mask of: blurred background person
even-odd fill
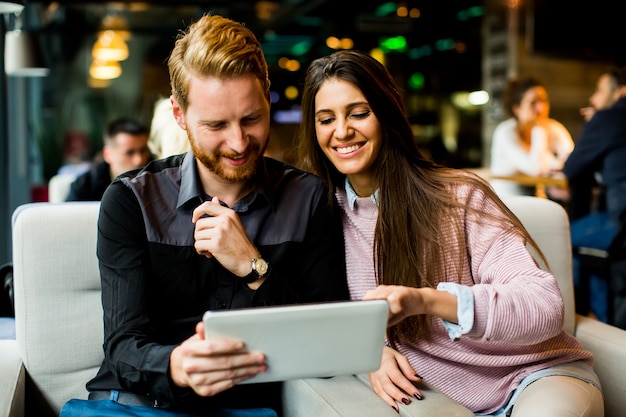
[[[177,123],[173,115],[171,101],[169,97],[163,98],[156,101],[150,127],[150,134],[148,143],[151,151],[157,159],[164,158],[168,156],[186,153],[190,148],[187,134]]]
[[[578,172],[574,179],[571,169],[577,170],[576,165],[572,169],[572,164],[577,165],[578,155],[569,162],[570,167],[568,169],[570,175],[568,179],[570,192],[568,208],[568,212],[571,222],[594,211],[606,211],[605,202],[604,187],[600,172],[594,168],[585,170],[585,172]],[[589,121],[596,111],[606,109],[612,106],[622,97],[626,94],[626,76],[623,70],[618,67],[610,67],[598,77],[595,91],[589,98],[590,106],[581,108],[580,112],[585,121]],[[595,129],[605,130],[605,126],[596,125]],[[584,134],[589,136],[589,131]]]
[[[493,133],[490,160],[491,175],[504,176],[523,174],[534,176],[545,176],[561,170],[563,164],[574,147],[573,139],[563,124],[549,117],[550,105],[547,89],[542,82],[533,77],[525,77],[520,79],[510,80],[504,95],[504,105],[509,118],[497,125]],[[501,196],[508,195],[535,195],[537,191],[535,187],[516,184],[511,181],[492,179],[491,183],[496,192]]]
[[[616,67],[611,67],[599,76],[596,85],[596,89],[589,99],[590,106],[581,108],[581,115],[588,121],[596,111],[608,108],[617,102],[626,93],[626,87],[622,68]]]
[[[570,188],[570,196],[569,209],[571,225],[572,248],[585,247],[607,250],[617,231],[621,217],[626,209],[626,68],[613,68],[599,76],[596,90],[590,99],[593,109],[593,114],[584,125],[576,141],[575,148],[564,164],[563,173],[567,177]],[[590,308],[599,320],[607,321],[606,302],[606,282],[598,277],[592,276],[590,282]],[[574,281],[578,282],[578,263],[574,252]],[[600,188],[600,192],[595,193],[595,199],[600,199],[595,204],[591,204],[594,186]],[[577,289],[582,292],[588,289]]]
[[[78,176],[71,185],[66,201],[100,201],[105,190],[116,177],[124,172],[140,168],[146,165],[152,157],[148,146],[149,128],[137,119],[124,117],[112,121],[108,125],[105,133],[102,154],[103,160],[94,164],[88,171]]]

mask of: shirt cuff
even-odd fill
[[[461,335],[466,334],[472,329],[474,320],[474,298],[473,293],[470,287],[461,285],[456,283],[446,282],[442,282],[437,285],[437,290],[447,292],[457,297],[457,311],[458,323],[453,323],[442,319],[442,322],[451,340],[456,341],[460,339]]]

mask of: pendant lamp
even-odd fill
[[[25,77],[42,77],[48,75],[49,69],[44,62],[43,53],[34,33],[19,29],[6,32],[5,39],[5,71],[8,76]]]
[[[92,55],[94,59],[105,61],[122,61],[127,59],[129,55],[129,49],[124,39],[120,34],[113,30],[106,30],[99,33],[97,40],[92,49]]]
[[[0,1],[0,14],[14,13],[18,13],[21,12],[24,7],[23,2],[24,1],[16,0],[13,0],[9,1]]]
[[[14,13],[15,17],[13,30],[8,31],[5,35],[4,54],[4,65],[5,71],[8,76],[23,77],[39,77],[48,76],[49,70],[44,59],[43,52],[35,33],[22,29],[22,9]],[[0,1],[0,6],[11,2]],[[19,1],[21,6],[23,2]]]
[[[121,64],[117,61],[104,61],[94,60],[91,65],[89,70],[89,74],[91,78],[98,80],[111,80],[117,78],[121,75],[122,71]]]

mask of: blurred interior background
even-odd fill
[[[552,106],[552,116],[563,122],[575,138],[583,122],[578,112],[592,94],[598,74],[610,64],[625,64],[626,50],[621,43],[618,2],[599,0],[578,4],[565,0],[462,0],[444,1],[422,0],[393,1],[371,0],[158,0],[148,1],[42,0],[0,1],[0,38],[3,81],[0,91],[0,264],[10,260],[10,215],[19,204],[46,199],[46,183],[64,165],[91,158],[102,147],[102,133],[107,123],[117,116],[136,116],[149,124],[156,99],[169,96],[169,80],[166,62],[178,32],[205,13],[221,14],[247,24],[261,41],[270,67],[273,101],[272,146],[280,152],[291,148],[294,128],[299,120],[299,87],[309,61],[340,48],[367,50],[387,65],[402,87],[417,141],[433,156],[452,166],[474,168],[487,165],[491,130],[502,119],[501,94],[507,78],[531,73],[546,83]]]

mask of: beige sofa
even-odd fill
[[[13,215],[13,251],[17,340],[0,340],[0,417],[56,415],[65,401],[71,397],[86,398],[85,382],[95,374],[102,359],[102,313],[100,301],[100,285],[95,250],[98,203],[34,203],[19,207]],[[566,214],[557,203],[533,197],[513,197],[506,201],[529,229],[547,255],[553,271],[559,280],[566,302],[565,328],[576,335],[584,346],[595,353],[597,371],[604,387],[606,417],[621,417],[626,409],[626,331],[575,314],[572,282],[569,231]],[[389,417],[399,415],[371,392],[365,375],[348,375],[325,379],[306,379],[286,382],[284,392],[285,417],[329,417],[355,416]],[[424,400],[400,406],[400,416],[474,416],[471,412],[430,387],[424,386]]]

